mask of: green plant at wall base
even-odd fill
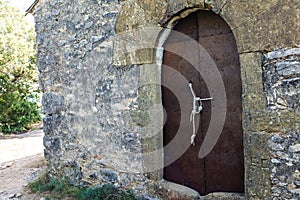
[[[30,124],[41,120],[38,103],[38,102],[37,75],[35,39],[35,33],[33,27],[29,26],[24,17],[18,9],[10,6],[4,1],[0,0],[0,132],[9,133],[23,131],[29,128]]]
[[[133,200],[137,199],[133,194],[131,191],[123,191],[118,188],[117,188],[112,185],[103,185],[102,187],[88,188],[82,191],[78,196],[80,200],[86,200],[90,199],[97,200]]]
[[[28,185],[32,192],[36,193],[37,192],[43,193],[44,192],[50,192],[50,194],[46,196],[46,199],[61,199],[69,197],[75,200],[138,200],[131,191],[122,190],[110,184],[104,185],[102,186],[85,188],[77,186],[73,186],[68,183],[65,179],[60,179],[50,178],[47,173],[43,173],[37,180],[33,182]]]

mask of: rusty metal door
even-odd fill
[[[202,195],[214,192],[244,192],[244,174],[242,121],[241,84],[239,58],[235,39],[231,30],[225,21],[219,16],[210,11],[198,11],[181,20],[175,27],[174,30],[185,34],[200,44],[209,54],[217,66],[225,85],[227,106],[226,118],[222,133],[212,151],[205,157],[201,159],[198,156],[201,145],[206,135],[207,130],[211,120],[211,102],[207,101],[203,102],[203,109],[197,122],[197,126],[199,126],[195,140],[195,145],[190,145],[186,150],[179,158],[175,158],[175,153],[180,145],[187,144],[193,131],[189,118],[192,107],[192,98],[187,83],[176,77],[177,72],[187,80],[192,82],[196,95],[202,97],[209,97],[210,95],[206,84],[195,66],[185,59],[185,55],[192,55],[200,67],[210,67],[202,65],[206,61],[201,59],[196,49],[191,49],[190,39],[178,40],[172,32],[164,44],[164,49],[176,49],[177,55],[168,50],[164,52],[162,72],[162,98],[165,111],[164,139],[164,146],[168,145],[177,135],[181,135],[176,145],[171,148],[165,148],[164,153],[165,163],[169,163],[172,159],[177,160],[164,168],[164,179],[190,187],[196,190]],[[175,88],[179,88],[176,94],[168,87]],[[167,70],[167,66],[171,67],[174,70]],[[184,129],[179,130],[181,125]]]

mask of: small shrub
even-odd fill
[[[103,185],[102,187],[88,188],[82,191],[78,196],[80,200],[91,200],[89,199],[98,200],[135,200],[137,199],[131,191],[124,191],[110,184],[106,184],[108,185]]]
[[[49,177],[47,172],[43,172],[39,177],[38,179],[28,184],[28,186],[31,190],[31,191],[35,193],[38,192],[43,193],[41,192],[49,191],[53,190],[56,184],[57,184],[57,180],[56,179],[52,179]]]
[[[73,186],[68,183],[65,179],[60,179],[50,178],[47,173],[43,173],[37,180],[33,182],[28,185],[32,192],[36,193],[37,192],[43,193],[44,192],[51,192],[45,199],[62,199],[66,197],[70,197],[75,200],[138,200],[130,190],[125,191],[110,184],[107,184],[102,186],[85,188],[77,186]]]
[[[0,75],[0,132],[7,133],[19,132],[28,129],[30,124],[40,121],[41,119],[39,108],[36,101],[38,101],[38,96],[30,93],[28,88],[31,86],[22,86],[14,84],[10,82],[6,75]]]

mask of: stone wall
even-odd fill
[[[37,8],[35,16],[38,50],[38,61],[41,89],[44,93],[43,98],[43,108],[45,115],[43,120],[45,136],[44,141],[46,159],[50,161],[51,175],[67,177],[71,183],[81,185],[111,183],[121,187],[130,187],[140,191],[145,190],[146,179],[141,170],[142,165],[141,146],[139,127],[134,119],[137,108],[137,96],[139,80],[139,67],[135,65],[127,66],[116,66],[112,64],[113,48],[113,43],[115,32],[115,23],[121,6],[117,0],[111,0],[99,1],[95,0],[85,1],[72,1],[53,0],[45,1]]]
[[[270,178],[271,182],[272,199],[298,199],[300,196],[300,172],[299,168],[300,152],[300,134],[299,129],[290,133],[280,134],[275,134],[268,140],[268,144],[271,151],[271,157],[270,168],[271,174]]]
[[[254,52],[240,54],[243,88],[243,127],[245,136],[244,139],[245,173],[246,177],[245,181],[246,189],[246,193],[249,199],[295,199],[299,198],[299,143],[299,127],[300,117],[298,112],[299,102],[299,73],[297,71],[299,64],[299,48],[286,48],[268,52]],[[285,101],[285,104],[280,103]]]
[[[81,185],[111,183],[121,187],[133,189],[136,193],[147,196],[173,194],[170,188],[164,188],[162,181],[162,170],[147,173],[151,167],[156,169],[163,165],[163,154],[158,151],[150,157],[145,157],[145,153],[160,149],[162,144],[162,130],[154,135],[149,134],[154,126],[161,126],[162,120],[160,86],[143,84],[149,80],[160,83],[160,67],[162,56],[159,40],[163,35],[159,30],[171,28],[179,20],[197,9],[210,9],[222,16],[231,27],[235,36],[240,54],[241,72],[243,87],[243,117],[246,186],[245,193],[247,199],[296,199],[300,197],[299,140],[300,107],[299,109],[300,65],[300,39],[298,31],[291,31],[291,27],[299,28],[299,3],[295,0],[282,1],[272,0],[267,1],[257,0],[252,1],[200,0],[185,1],[181,0],[129,0],[125,1],[115,0],[88,0],[84,1],[42,0],[35,11],[38,52],[38,61],[40,76],[40,85],[43,92],[44,128],[45,135],[44,139],[45,155],[50,164],[51,175],[65,177],[73,184]],[[141,49],[139,41],[149,41],[152,48]],[[155,27],[154,32],[149,29],[139,32],[131,32],[137,28],[144,28],[150,26]],[[158,113],[149,113],[150,108],[158,104]],[[124,44],[122,41],[128,32],[132,34]],[[168,187],[173,184],[167,183]]]
[[[293,48],[291,49],[283,49],[271,52],[264,55],[263,68],[263,75],[264,89],[266,93],[267,99],[267,107],[272,110],[277,111],[284,110],[288,110],[296,112],[298,114],[300,114],[300,106],[299,102],[300,96],[299,89],[300,91],[300,48]]]
[[[283,110],[293,112],[299,115],[300,103],[300,48],[291,48],[289,49],[281,49],[271,52],[265,54],[263,58],[263,70],[264,88],[267,100],[267,108],[273,112],[281,113]],[[270,167],[271,176],[270,177],[272,186],[271,189],[273,199],[296,199],[300,197],[300,170],[299,166],[300,154],[300,137],[299,124],[294,123],[294,127],[290,127],[291,130],[285,130],[282,126],[282,131],[273,134],[271,138],[268,141],[268,145],[270,149],[271,160]]]

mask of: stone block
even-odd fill
[[[236,37],[239,52],[260,51],[265,50],[269,51],[278,48],[282,48],[287,46],[291,47],[296,46],[300,43],[300,36],[299,31],[293,31],[295,30],[299,30],[300,26],[299,21],[300,17],[299,10],[300,4],[295,2],[297,0],[280,1],[276,0],[264,1],[257,0],[252,2],[244,1],[229,1],[227,5],[222,9],[221,14],[231,27]],[[245,12],[241,12],[241,10],[245,10]]]
[[[270,199],[271,192],[270,189],[270,173],[266,164],[266,163],[270,162],[270,156],[268,147],[267,143],[270,136],[270,134],[263,132],[259,133],[251,132],[245,132],[244,140],[245,172],[245,177],[246,195],[247,199]]]
[[[149,4],[153,6],[158,6],[155,4],[159,5],[161,1],[145,1],[129,0],[123,5],[118,17],[116,25],[116,33],[121,33],[126,31],[130,31],[138,28],[155,26],[158,24],[154,22],[152,17],[144,10],[148,8]],[[148,9],[148,13],[149,12],[153,9]],[[163,1],[162,4],[163,6]]]
[[[255,111],[261,111],[265,109],[266,105],[265,98],[263,92],[263,88],[261,64],[262,56],[260,53],[246,53],[244,54],[240,54],[241,75],[243,88],[243,101],[244,111],[250,110]]]
[[[125,65],[142,64],[150,64],[156,62],[156,52],[157,40],[160,33],[162,29],[157,26],[142,27],[133,29],[126,31],[120,33],[115,36],[114,44],[114,48],[113,63],[119,66]]]

